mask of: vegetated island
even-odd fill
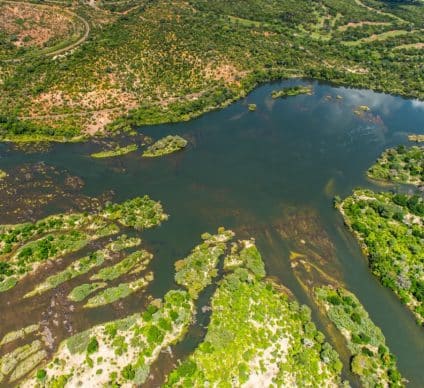
[[[22,387],[47,386],[71,386],[85,384],[92,386],[141,385],[149,378],[151,365],[156,361],[160,353],[184,338],[196,315],[195,299],[217,276],[218,261],[223,260],[225,273],[211,299],[212,314],[205,338],[192,354],[168,376],[166,386],[202,386],[206,383],[227,383],[231,381],[238,385],[262,382],[280,384],[338,386],[341,382],[341,363],[335,350],[326,342],[323,334],[317,330],[311,319],[311,313],[308,307],[300,305],[283,293],[279,285],[265,278],[266,274],[264,263],[253,239],[231,243],[231,250],[229,245],[234,236],[232,231],[220,227],[216,235],[205,233],[200,244],[177,266],[176,279],[187,290],[177,289],[168,291],[162,300],[153,300],[142,312],[120,319],[94,326],[63,341],[48,364],[40,364],[47,357],[41,342],[16,348],[2,357],[0,364],[14,358],[14,362],[1,377],[3,381],[14,382],[32,372],[21,384]],[[15,333],[8,333],[2,341],[8,341],[12,338],[26,339],[29,334],[39,332],[39,326],[33,325]],[[113,274],[110,270],[101,270],[93,279],[107,279]],[[38,354],[36,359],[30,354]]]
[[[424,183],[424,146],[413,146],[408,148],[403,145],[399,145],[398,147],[389,149],[383,152],[375,164],[368,170],[367,175],[373,179],[422,186]]]
[[[165,386],[204,386],[208,384],[219,386],[231,382],[233,386],[284,385],[306,386],[310,385],[329,386],[337,386],[341,381],[340,374],[342,365],[337,354],[325,340],[324,335],[318,331],[312,321],[309,308],[289,299],[276,284],[265,279],[266,272],[261,256],[252,239],[232,244],[230,257],[226,256],[224,260],[224,269],[226,273],[212,296],[211,303],[212,313],[205,338],[190,356],[168,376]],[[192,259],[189,265],[194,267],[192,271],[197,272],[198,260]],[[192,282],[197,285],[196,276],[191,276]]]
[[[336,206],[343,216],[345,223],[361,243],[362,250],[368,258],[372,273],[377,276],[383,285],[393,290],[404,304],[414,313],[418,322],[422,324],[424,320],[424,283],[423,279],[424,267],[424,246],[422,242],[424,235],[424,201],[421,195],[413,195],[388,193],[376,193],[370,190],[359,189],[354,191],[352,195],[340,202],[336,201]]]
[[[281,98],[300,95],[303,94],[311,95],[313,94],[313,90],[312,86],[293,86],[295,87],[290,87],[279,89],[281,90],[276,90],[272,91],[271,95],[273,99]]]
[[[361,382],[364,387],[388,386],[393,387],[400,387],[405,385],[399,372],[396,366],[396,358],[390,352],[386,345],[384,336],[379,328],[372,322],[364,308],[355,296],[355,295],[342,288],[324,287],[319,287],[315,289],[315,298],[325,313],[344,337],[351,355],[350,367],[352,372],[360,376]]]
[[[251,113],[252,112],[256,111],[257,107],[257,105],[255,104],[248,104],[248,109]]]
[[[267,81],[299,77],[327,80],[340,84],[424,99],[424,90],[421,75],[424,9],[419,2],[394,7],[386,2],[376,0],[365,4],[361,1],[327,0],[316,2],[305,0],[289,0],[282,2],[262,0],[210,1],[203,0],[173,1],[158,0],[153,2],[123,2],[116,4],[99,3],[45,4],[3,2],[0,6],[0,139],[18,141],[46,140],[69,141],[103,132],[111,134],[133,125],[145,125],[185,121],[211,110],[226,106],[237,99],[245,97],[256,85]]]
[[[143,152],[142,157],[158,157],[170,154],[181,150],[186,147],[188,143],[185,139],[180,136],[176,135],[176,136],[169,135],[161,139],[160,139],[151,145]]]
[[[139,148],[137,144],[130,144],[130,145],[122,147],[117,147],[111,150],[99,151],[101,152],[93,153],[92,152],[91,157],[96,158],[105,158],[121,156],[135,151]]]
[[[34,272],[43,263],[58,259],[70,253],[79,251],[90,242],[119,233],[120,226],[138,229],[150,228],[158,225],[167,218],[160,203],[152,200],[147,196],[134,198],[119,204],[108,204],[104,208],[93,214],[86,213],[60,214],[47,217],[34,223],[29,223],[13,225],[0,225],[0,292],[4,292],[13,287],[28,274]],[[64,281],[84,273],[108,259],[110,255],[110,251],[138,244],[138,239],[128,239],[121,237],[114,242],[108,245],[104,251],[94,253],[77,261],[66,269],[60,274],[50,276],[45,282],[34,289],[28,296],[43,292],[58,285]]]

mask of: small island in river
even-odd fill
[[[178,151],[186,147],[188,143],[185,139],[180,136],[176,135],[176,136],[169,135],[157,141],[148,147],[143,153],[143,157],[158,157],[170,154]]]
[[[135,144],[130,144],[130,145],[122,147],[117,147],[113,149],[109,150],[106,150],[91,154],[91,157],[96,158],[105,158],[121,156],[136,151],[139,147]]]
[[[281,98],[286,97],[295,96],[303,94],[312,95],[313,91],[313,90],[312,86],[293,86],[295,87],[290,87],[279,89],[281,90],[276,90],[272,91],[271,95],[273,99]]]

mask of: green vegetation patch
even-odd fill
[[[24,297],[31,297],[37,294],[40,294],[58,286],[63,283],[88,272],[92,269],[103,264],[109,252],[100,250],[95,252],[94,252],[87,256],[77,260],[70,265],[62,271],[50,276],[42,283],[35,287],[35,289],[25,295]]]
[[[137,229],[151,228],[158,225],[167,218],[160,203],[152,200],[147,196],[135,198],[118,204],[109,204],[97,213],[91,214],[61,214],[48,217],[37,222],[13,225],[0,225],[0,292],[6,291],[13,287],[28,273],[35,270],[40,263],[60,257],[79,250],[85,246],[91,241],[118,233],[120,228],[114,222]],[[102,264],[105,258],[109,257],[109,250],[115,252],[138,245],[142,241],[137,237],[122,236],[108,244],[105,249],[77,261],[59,273],[53,275],[26,296],[31,296],[55,287],[64,282],[89,271],[92,268]]]
[[[10,332],[6,334],[5,334],[0,343],[0,345],[3,345],[16,340],[17,339],[23,338],[29,334],[33,333],[38,331],[39,327],[39,324],[34,324],[29,326],[28,326],[19,330]]]
[[[389,149],[383,152],[375,164],[368,170],[367,175],[372,179],[389,181],[407,184],[420,185],[424,184],[424,146],[413,146],[408,148],[402,145],[401,145],[396,148]]]
[[[101,3],[102,10],[75,3],[72,8],[79,16],[77,24],[83,27],[82,42],[89,35],[83,45],[69,49],[66,43],[73,33],[64,34],[67,38],[58,42],[65,54],[53,60],[49,55],[54,54],[55,43],[28,53],[23,44],[14,45],[23,25],[14,24],[18,34],[0,30],[0,57],[7,58],[4,51],[13,53],[12,58],[18,61],[2,61],[0,91],[0,138],[7,140],[30,140],[49,139],[61,141],[71,140],[81,135],[114,128],[130,124],[143,125],[184,121],[243,97],[257,85],[266,81],[298,76],[328,80],[341,84],[422,98],[424,93],[421,71],[422,57],[419,50],[396,50],[400,46],[422,42],[424,11],[420,1],[398,6],[379,1],[367,1],[365,6],[359,1],[328,0],[317,2],[306,0],[238,0],[234,1],[178,0],[172,2],[159,0],[152,2]],[[55,3],[55,8],[65,9],[66,5]],[[115,10],[127,10],[123,16]]]
[[[392,289],[407,306],[413,311],[420,322],[424,322],[424,309],[423,305],[424,295],[424,246],[423,242],[424,234],[424,201],[421,196],[389,193],[375,193],[369,190],[357,190],[337,206],[344,217],[345,222],[361,243],[364,253],[368,256],[370,269],[380,280],[382,284]]]
[[[0,169],[0,180],[1,180],[7,177],[8,175],[5,171]]]
[[[105,158],[121,156],[136,151],[138,148],[137,144],[130,144],[130,145],[123,147],[116,147],[115,149],[102,151],[100,152],[91,154],[91,157],[96,158]]]
[[[91,294],[98,290],[107,286],[107,283],[103,282],[96,282],[92,283],[86,283],[76,287],[69,293],[68,298],[70,300],[74,302],[79,302],[85,299]]]
[[[138,237],[129,237],[125,234],[122,234],[115,240],[110,243],[106,246],[106,249],[110,250],[113,252],[119,252],[125,249],[135,247],[141,244],[141,239]]]
[[[115,287],[107,288],[88,300],[84,307],[87,308],[92,308],[101,306],[109,304],[121,299],[125,298],[130,295],[146,287],[153,279],[153,274],[154,273],[150,272],[143,277],[134,281],[126,283],[122,283]]]
[[[335,289],[331,287],[321,287],[315,289],[315,296],[318,302],[323,306],[326,313],[329,318],[346,339],[347,345],[352,356],[351,363],[351,370],[360,376],[363,386],[371,387],[374,386],[387,386],[396,387],[404,385],[400,374],[397,369],[395,358],[390,352],[385,343],[385,339],[380,329],[372,322],[363,306],[353,294],[342,288]]]
[[[20,248],[10,260],[0,262],[0,291],[6,291],[14,286],[20,278],[24,277],[29,272],[33,271],[39,263],[49,260],[56,259],[68,253],[77,251],[86,245],[90,240],[90,236],[84,233],[77,231],[72,231],[65,234],[50,235],[29,243]]]
[[[217,264],[219,259],[225,252],[226,248],[226,244],[234,235],[234,233],[219,227],[218,234],[214,235],[208,233],[202,234],[203,243],[197,246],[192,250],[191,254],[184,259],[180,260],[175,263],[176,272],[175,279],[176,283],[187,288],[191,297],[196,298],[201,291],[212,282],[212,278],[217,275]]]
[[[91,276],[90,280],[95,280],[110,281],[115,279],[129,272],[135,268],[133,267],[140,267],[144,270],[153,257],[153,255],[148,252],[144,250],[134,252],[115,265],[108,267],[103,268],[97,273]]]
[[[8,375],[11,375],[8,381],[12,382],[33,369],[40,361],[46,357],[47,353],[43,350],[41,341],[36,340],[29,344],[23,345],[4,355],[0,359],[0,383],[4,381]],[[35,355],[35,357],[30,357]]]
[[[194,311],[193,302],[186,291],[178,290],[171,290],[165,296],[163,301],[157,300],[153,301],[143,313],[137,314],[118,320],[95,326],[62,342],[51,362],[35,376],[24,382],[24,386],[37,386],[37,376],[41,377],[44,385],[50,387],[76,386],[83,382],[88,386],[119,386],[130,385],[138,386],[144,383],[149,375],[150,366],[159,356],[160,352],[183,337],[193,319]]]
[[[147,195],[143,197],[137,197],[119,204],[110,204],[106,206],[102,213],[103,217],[109,220],[116,221],[127,227],[133,227],[136,229],[141,229],[148,228],[159,225],[163,221],[167,219],[167,215],[163,211],[162,205],[158,202],[151,200]]]
[[[245,384],[249,386],[320,386],[337,385],[340,381],[340,373],[342,365],[336,353],[311,321],[311,314],[308,308],[289,301],[287,296],[278,291],[274,284],[265,280],[241,264],[231,273],[226,275],[220,283],[211,300],[212,313],[206,336],[203,341],[189,357],[168,376],[166,386],[187,386],[202,387],[207,385],[216,386],[227,386],[230,381],[232,386],[241,386]],[[253,251],[251,241],[247,243],[252,252],[240,251],[250,255]],[[244,263],[243,257],[239,262]]]
[[[157,141],[148,147],[143,153],[143,157],[158,157],[176,152],[186,147],[188,143],[185,139],[179,136],[173,136],[169,135]]]
[[[276,90],[271,93],[272,98],[274,99],[286,97],[295,96],[303,94],[312,95],[313,91],[312,86],[293,86],[295,87],[290,87],[279,89],[281,90]]]

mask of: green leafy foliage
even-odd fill
[[[372,271],[380,280],[382,284],[392,289],[399,297],[415,314],[419,321],[423,323],[424,315],[423,301],[424,293],[423,282],[424,264],[422,259],[424,255],[424,246],[422,242],[424,234],[423,220],[424,214],[424,201],[422,197],[417,195],[396,194],[390,193],[375,193],[369,190],[356,190],[353,195],[345,199],[339,207],[347,224],[359,239],[369,259],[369,264]]]
[[[179,136],[173,136],[169,135],[157,141],[148,147],[143,153],[143,157],[157,157],[165,155],[176,152],[186,147],[188,143],[185,139]]]
[[[308,308],[289,301],[273,284],[263,279],[265,275],[260,255],[252,241],[240,242],[241,250],[232,249],[232,255],[244,256],[242,260],[231,260],[239,263],[233,272],[226,275],[219,284],[211,300],[212,313],[205,338],[192,354],[168,376],[166,386],[204,386],[208,384],[225,387],[229,382],[236,387],[246,383],[268,385],[324,386],[328,384],[335,384],[340,381],[341,363],[337,354],[328,343],[324,343],[324,337],[311,321],[311,314]]]
[[[207,233],[202,236],[204,242],[193,249],[190,255],[183,259],[176,262],[175,265],[176,270],[175,279],[176,283],[182,285],[187,288],[190,294],[193,298],[197,298],[198,294],[207,286],[211,284],[212,278],[217,275],[217,271],[216,267],[219,259],[224,253],[226,248],[226,244],[235,234],[231,231],[227,231],[221,227],[216,235],[211,235]]]
[[[346,338],[347,344],[352,356],[351,363],[351,370],[360,376],[363,386],[371,386],[386,385],[396,387],[405,385],[404,384],[396,366],[395,358],[389,351],[385,344],[385,339],[381,331],[370,319],[367,312],[358,300],[353,294],[342,288],[334,289],[330,287],[315,288],[315,296],[317,300],[324,308],[329,318]]]
[[[386,150],[372,167],[367,172],[368,176],[374,179],[381,180],[403,183],[407,184],[422,185],[424,184],[424,147],[420,146],[415,146],[408,148],[402,145],[401,145],[396,148]]]

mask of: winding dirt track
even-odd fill
[[[66,13],[72,17],[77,18],[83,24],[84,28],[84,34],[75,42],[63,48],[52,51],[53,52],[42,53],[41,56],[49,57],[53,57],[58,55],[62,55],[74,49],[84,43],[87,39],[91,31],[89,23],[84,18],[77,14],[67,9],[62,9],[62,11]],[[37,7],[50,7],[50,5],[44,4],[36,4],[24,2],[14,1],[4,1],[1,3],[8,4],[13,4],[17,5],[22,4],[28,4]],[[17,63],[22,62],[26,58],[15,58],[17,59],[4,60],[5,63]],[[55,2],[59,4],[61,2]]]

